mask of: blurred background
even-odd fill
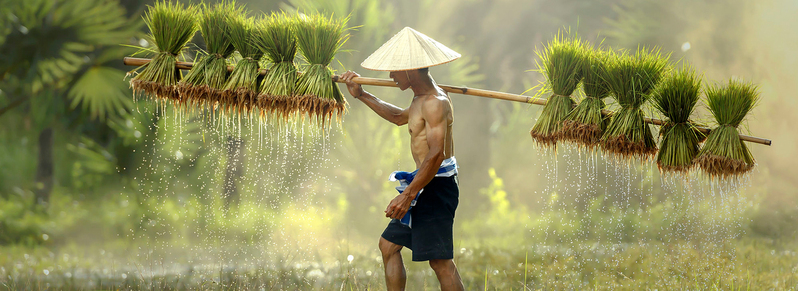
[[[251,120],[213,120],[201,112],[185,113],[141,99],[135,103],[124,74],[134,68],[122,66],[122,58],[137,52],[132,46],[147,46],[142,16],[150,0],[0,0],[0,235],[0,282],[6,289],[315,289],[384,290],[377,240],[387,222],[382,211],[397,193],[386,177],[394,170],[414,170],[406,128],[389,124],[347,93],[350,107],[342,123],[327,132],[309,125]],[[759,163],[751,175],[735,181],[714,181],[697,174],[686,177],[663,177],[652,163],[620,163],[607,160],[600,152],[587,153],[563,146],[555,152],[536,149],[528,132],[543,107],[453,94],[455,151],[460,167],[460,201],[455,226],[455,259],[468,289],[727,289],[797,289],[798,173],[798,134],[794,131],[798,66],[797,1],[788,0],[679,0],[389,1],[367,0],[330,1],[316,0],[258,1],[237,0],[255,15],[276,10],[320,11],[350,17],[351,37],[332,65],[339,72],[354,70],[366,77],[387,78],[387,73],[367,71],[358,64],[403,27],[411,26],[464,55],[460,60],[430,69],[437,82],[521,94],[544,80],[535,70],[536,52],[560,29],[569,29],[590,42],[622,50],[655,45],[671,53],[671,62],[686,61],[703,73],[705,85],[737,78],[758,83],[761,101],[745,121],[745,133],[774,140],[772,147],[747,143]],[[411,263],[405,250],[410,289],[438,289],[434,274],[425,263]],[[402,108],[410,104],[412,92],[369,86],[368,91]],[[203,43],[199,32],[185,54],[190,58]],[[711,121],[711,115],[700,104],[697,120]]]

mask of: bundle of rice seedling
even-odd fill
[[[607,72],[607,64],[611,52],[590,50],[584,50],[584,62],[581,69],[582,81],[582,85],[585,96],[579,103],[566,117],[560,131],[560,139],[591,149],[599,143],[603,131],[607,125],[608,117],[602,116],[602,111],[606,105],[603,99],[610,95],[609,89],[605,81]]]
[[[635,55],[631,56],[626,53],[616,56],[608,65],[608,73],[605,81],[621,108],[612,114],[610,121],[601,138],[602,149],[620,158],[626,159],[636,157],[643,159],[651,158],[657,152],[657,147],[649,126],[645,122],[642,107],[650,97],[653,90],[661,79],[668,65],[668,56],[663,57],[658,49],[647,50],[639,47]]]
[[[696,75],[695,71],[684,65],[682,69],[671,74],[664,79],[651,96],[653,106],[667,118],[660,129],[660,136],[662,140],[657,158],[657,164],[660,171],[686,173],[694,166],[694,160],[699,150],[699,144],[706,136],[696,128],[697,124],[689,119],[699,99],[701,88],[700,76]]]
[[[237,63],[228,80],[221,95],[221,102],[225,109],[229,111],[233,110],[238,113],[242,111],[249,112],[253,107],[259,92],[258,79],[260,71],[260,60],[264,54],[254,43],[254,36],[256,32],[255,20],[245,17],[245,13],[240,13],[232,17],[229,24],[228,36],[236,50],[240,53],[241,58]],[[264,21],[262,18],[257,21]]]
[[[586,47],[577,37],[569,37],[563,32],[558,32],[554,39],[550,41],[542,51],[535,51],[541,60],[538,64],[538,69],[546,78],[547,83],[539,94],[550,91],[552,95],[548,99],[541,114],[530,132],[533,139],[540,145],[544,147],[555,147],[563,121],[573,108],[575,103],[570,96],[577,88],[582,78],[581,71],[583,65]]]
[[[206,44],[206,51],[200,54],[191,69],[180,83],[179,88],[181,99],[195,105],[201,105],[211,100],[218,100],[228,76],[227,60],[235,50],[227,33],[230,28],[230,19],[242,13],[242,9],[235,7],[235,0],[218,3],[212,7],[204,6],[199,21],[199,27]]]
[[[268,19],[258,23],[258,28],[254,36],[256,46],[263,52],[265,56],[272,64],[261,83],[260,94],[257,101],[257,105],[262,114],[266,111],[278,114],[286,118],[299,110],[294,94],[298,77],[296,64],[293,62],[297,51],[296,33],[295,35],[297,19],[285,13],[272,13]]]
[[[349,18],[341,18],[327,17],[318,13],[302,16],[296,27],[297,43],[301,52],[308,65],[298,79],[295,91],[298,96],[298,106],[302,112],[314,117],[323,125],[329,121],[335,113],[339,121],[345,110],[346,100],[337,85],[332,79],[333,72],[329,66],[335,55],[340,50],[349,37],[346,26]]]
[[[182,4],[163,1],[159,1],[149,8],[144,17],[146,24],[150,31],[147,37],[148,41],[156,46],[155,50],[149,49],[141,49],[157,53],[150,62],[140,67],[141,71],[132,78],[130,82],[134,94],[144,92],[154,98],[168,101],[179,102],[179,95],[176,86],[181,77],[180,71],[175,67],[178,55],[182,52],[185,46],[193,37],[198,28],[194,16],[197,12],[197,7],[190,5],[185,8]]]
[[[712,86],[706,90],[706,102],[709,108],[718,124],[709,134],[696,160],[702,170],[714,177],[724,178],[743,174],[751,170],[755,166],[755,161],[750,151],[741,139],[737,128],[745,117],[758,102],[759,94],[754,84],[730,80],[726,87]]]

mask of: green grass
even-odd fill
[[[278,13],[273,12],[266,20],[258,23],[259,27],[254,37],[256,46],[263,52],[272,65],[262,81],[258,105],[261,112],[272,112],[287,118],[300,110],[295,92],[298,76],[297,66],[294,61],[297,51],[296,33],[298,21],[297,16],[288,14],[284,12]]]
[[[763,240],[740,240],[725,245],[703,246],[684,242],[668,243],[653,242],[646,245],[615,246],[613,251],[609,245],[589,246],[574,249],[551,246],[523,246],[513,249],[484,248],[456,250],[455,260],[467,290],[724,290],[794,290],[798,286],[797,257],[791,246],[774,245]],[[1,247],[4,252],[10,254],[0,264],[6,271],[1,272],[0,285],[10,289],[44,290],[56,288],[60,290],[112,289],[139,290],[161,289],[180,290],[235,290],[240,289],[297,290],[385,290],[382,264],[378,261],[376,249],[358,256],[350,263],[343,257],[337,262],[292,263],[290,257],[279,258],[285,262],[271,264],[227,267],[194,265],[194,271],[179,268],[176,273],[158,274],[162,267],[169,268],[169,263],[152,265],[141,263],[137,269],[125,271],[115,254],[107,253],[104,260],[94,253],[59,252],[57,256],[51,258],[48,250],[13,247]],[[409,252],[405,250],[404,255],[407,272],[407,287],[411,290],[438,290],[437,280],[427,264],[408,261]],[[145,275],[154,270],[155,276]],[[69,257],[64,263],[64,253]],[[51,270],[44,276],[44,269]]]
[[[296,94],[302,98],[298,101],[302,110],[323,124],[327,124],[334,114],[341,118],[345,110],[346,101],[341,91],[331,78],[333,72],[329,66],[334,58],[335,54],[342,50],[343,46],[349,38],[347,23],[349,18],[338,18],[332,15],[328,17],[318,13],[311,13],[300,18],[296,30],[298,47],[304,59],[308,64],[297,81]]]
[[[650,49],[640,47],[633,56],[625,52],[614,54],[607,68],[606,82],[621,108],[613,114],[601,140],[601,145],[604,150],[617,158],[624,159],[636,158],[645,159],[651,158],[658,150],[649,126],[644,121],[644,113],[642,107],[649,99],[653,90],[660,81],[668,68],[668,55],[663,56],[658,48]]]
[[[178,57],[199,28],[195,19],[198,9],[194,5],[185,6],[176,2],[158,1],[153,6],[149,6],[144,16],[144,20],[150,31],[147,37],[150,42],[156,46],[156,50],[144,49],[157,53],[150,62],[142,67],[141,71],[131,80],[131,85],[135,94],[142,91],[153,97],[174,102],[180,102],[179,95],[175,86],[180,81],[181,73],[175,66]]]
[[[199,27],[206,45],[205,51],[198,52],[194,67],[187,73],[180,86],[181,99],[196,105],[210,103],[211,100],[218,100],[219,90],[223,88],[227,80],[229,73],[227,69],[228,59],[235,51],[228,33],[230,26],[230,21],[234,16],[243,12],[242,8],[237,8],[234,1],[224,1],[211,6],[206,4],[202,6],[202,12],[199,18]]]
[[[715,85],[706,89],[706,101],[709,111],[713,114],[718,126],[711,131],[707,138],[696,159],[702,170],[711,176],[719,178],[734,177],[747,173],[754,167],[755,161],[750,151],[743,141],[739,139],[739,133],[738,128],[746,116],[756,105],[760,98],[756,86],[751,83],[730,80],[726,86]]]
[[[702,132],[698,131],[695,123],[690,118],[700,97],[702,83],[699,75],[685,63],[681,69],[672,73],[665,78],[652,95],[652,104],[658,111],[666,117],[665,124],[661,126],[660,135],[662,139],[659,152],[657,156],[657,164],[659,169],[664,172],[687,173],[694,165],[694,160],[699,150],[699,144],[705,136]]]
[[[259,85],[258,81],[260,65],[259,63],[264,54],[254,43],[254,37],[259,26],[255,26],[255,20],[251,18],[246,17],[246,13],[241,13],[234,16],[230,22],[230,28],[227,32],[236,51],[240,54],[241,58],[237,63],[224,87],[220,102],[227,111],[238,114],[244,112],[250,112],[254,107],[259,90]],[[261,17],[258,21],[264,21]]]
[[[563,122],[563,127],[560,134],[560,139],[571,142],[589,149],[593,149],[599,142],[602,134],[607,125],[608,117],[602,115],[602,111],[606,106],[604,99],[610,96],[609,86],[604,82],[610,55],[607,51],[585,50],[583,58],[585,60],[581,69],[581,75],[583,76],[582,85],[585,96],[573,110],[568,114]]]
[[[542,51],[535,51],[539,58],[538,69],[546,78],[546,84],[538,94],[552,93],[542,111],[535,124],[529,132],[538,145],[545,147],[555,147],[559,136],[559,131],[562,126],[562,122],[571,111],[575,103],[570,96],[577,88],[582,78],[582,70],[585,61],[584,57],[588,49],[577,35],[570,36],[569,32],[559,31],[552,40],[548,43]]]

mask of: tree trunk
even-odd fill
[[[242,139],[231,136],[227,138],[227,165],[223,188],[223,197],[225,200],[225,210],[229,210],[231,205],[238,205],[240,198],[237,186],[237,181],[240,177],[243,171],[243,141]]]
[[[48,204],[54,181],[53,172],[54,165],[52,152],[53,150],[53,131],[51,127],[48,127],[40,132],[38,144],[39,152],[37,169],[35,181],[35,194],[36,202],[40,204]]]

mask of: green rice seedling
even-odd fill
[[[582,85],[585,96],[573,110],[566,116],[560,131],[560,140],[568,141],[591,150],[599,143],[602,133],[607,124],[608,118],[602,115],[602,111],[606,106],[604,99],[610,95],[609,88],[605,82],[607,72],[607,64],[611,52],[606,51],[584,50],[583,63],[581,75],[583,76]]]
[[[229,74],[227,69],[228,63],[227,59],[231,56],[234,50],[231,40],[227,33],[230,28],[230,20],[236,16],[243,13],[243,9],[235,7],[235,0],[221,2],[212,6],[203,6],[199,21],[199,27],[206,45],[205,53],[200,53],[192,68],[180,83],[179,88],[181,99],[185,100],[192,104],[201,106],[206,104],[213,107],[213,102],[219,99]]]
[[[735,177],[749,172],[755,166],[755,161],[750,151],[740,137],[737,129],[746,116],[758,102],[760,97],[756,86],[750,83],[731,80],[725,87],[717,86],[712,86],[706,89],[706,102],[718,125],[716,128],[712,129],[698,155],[696,161],[702,170],[711,176],[717,178]]]
[[[323,125],[332,119],[333,115],[337,115],[337,120],[340,121],[345,111],[346,100],[338,87],[332,79],[333,72],[329,66],[336,53],[340,51],[349,37],[346,26],[349,18],[334,18],[334,16],[327,17],[318,13],[313,13],[300,18],[296,25],[297,41],[298,47],[308,64],[303,73],[299,76],[295,90],[298,97],[297,103],[302,113],[306,113]]]
[[[263,52],[255,46],[254,36],[256,32],[255,20],[246,17],[244,13],[240,13],[231,18],[228,34],[233,45],[241,56],[224,87],[220,102],[227,111],[234,111],[239,114],[243,111],[248,112],[253,109],[259,90],[258,78],[260,73],[260,60],[263,56]],[[264,21],[262,18],[256,21]]]
[[[257,105],[263,115],[266,112],[275,113],[285,118],[299,111],[295,90],[298,77],[297,67],[294,61],[297,50],[296,32],[297,18],[284,12],[274,13],[265,21],[259,22],[254,38],[256,46],[263,52],[265,56],[272,64],[261,83],[260,94],[257,101]]]
[[[657,147],[651,131],[644,118],[642,107],[650,97],[652,92],[661,79],[668,66],[668,56],[663,56],[658,49],[639,48],[633,57],[625,52],[615,56],[608,65],[608,73],[605,81],[621,108],[612,114],[610,121],[601,138],[601,146],[603,150],[619,158],[626,159],[636,157],[646,160],[654,156],[657,151]]]
[[[538,95],[549,91],[552,93],[542,111],[535,124],[531,129],[530,134],[537,144],[544,147],[555,147],[559,136],[559,132],[562,126],[562,122],[574,107],[575,103],[570,95],[576,90],[582,78],[582,69],[584,62],[585,51],[589,49],[576,37],[571,37],[561,30],[546,46],[542,51],[535,51],[539,58],[538,69],[546,78],[546,84]]]
[[[150,31],[147,37],[148,41],[155,45],[156,49],[141,49],[145,51],[155,52],[155,55],[150,62],[140,67],[141,71],[132,78],[130,83],[135,95],[143,92],[158,100],[171,101],[176,103],[180,102],[179,94],[176,86],[181,78],[181,73],[176,67],[177,58],[182,52],[186,45],[193,37],[198,28],[194,17],[198,9],[194,6],[190,5],[186,7],[176,2],[158,1],[145,12],[144,20]]]
[[[699,150],[699,144],[705,135],[697,129],[697,124],[690,120],[690,116],[693,112],[699,99],[701,88],[701,78],[685,63],[682,68],[666,77],[655,90],[651,97],[652,105],[666,117],[665,123],[660,128],[661,145],[657,158],[657,166],[661,172],[686,173],[694,167],[694,160]]]

